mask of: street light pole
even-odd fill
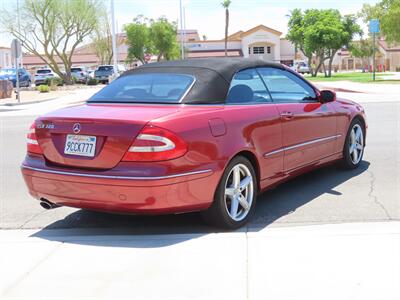
[[[19,1],[20,0],[17,0],[17,10],[18,24],[18,28],[19,32],[21,32],[20,19]],[[18,66],[23,67],[23,55],[21,51],[21,56],[19,57],[19,61]]]
[[[112,48],[113,52],[114,78],[116,78],[118,74],[117,67],[117,54],[118,56],[116,42],[115,21],[114,4],[114,0],[110,0],[111,2],[111,9],[112,35]]]
[[[376,54],[376,33],[373,33],[373,81],[377,80],[376,79],[376,64],[375,60]]]
[[[183,31],[183,15],[182,0],[179,1],[180,11],[180,25],[181,33],[180,31],[181,45],[181,59],[184,59],[184,44],[183,38],[184,40]]]
[[[185,51],[186,45],[186,9],[184,5],[183,7],[183,20],[184,36],[183,43],[184,47],[183,47]],[[185,55],[185,53],[183,54]],[[185,56],[183,57],[185,58]]]

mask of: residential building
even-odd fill
[[[0,47],[0,68],[8,68],[13,66],[12,58],[11,53],[11,48],[7,47]]]
[[[295,59],[295,48],[293,44],[285,38],[281,38],[282,34],[281,32],[263,25],[259,25],[246,31],[239,31],[228,36],[227,51],[227,55],[231,57],[238,57],[261,58],[268,61],[279,62],[291,65]],[[214,40],[200,40],[187,41],[186,44],[188,58],[197,58],[225,56],[225,44],[224,39]]]
[[[307,60],[301,52],[296,52],[295,46],[288,40],[282,36],[282,32],[264,25],[259,25],[245,31],[238,31],[228,36],[227,53],[228,57],[240,57],[261,58],[265,60],[281,63],[291,66],[295,60]],[[183,38],[185,50],[185,57],[191,59],[213,57],[221,57],[225,56],[225,45],[224,38],[215,40],[208,40],[204,35],[201,39],[197,30],[193,29],[187,29],[182,32],[178,29],[177,36],[178,43]],[[377,55],[377,65],[383,70],[387,70],[394,71],[400,67],[400,46],[396,45],[390,45],[383,39],[378,40],[379,52]],[[101,61],[94,52],[92,44],[86,44],[76,50],[73,57],[73,65],[84,65],[93,69],[101,63]],[[353,70],[362,69],[363,65],[361,59],[352,57],[350,52],[346,49],[343,49],[338,52],[333,61],[333,68],[335,71],[346,70]],[[126,34],[120,33],[117,40],[118,58],[118,62],[122,64],[127,64],[128,47],[126,44]],[[43,62],[39,57],[25,54],[23,60],[24,66],[29,69],[33,69],[44,66]],[[133,67],[141,63],[135,62],[128,66]],[[155,61],[157,56],[152,56],[151,61]],[[0,65],[1,63],[2,55],[0,51]],[[61,60],[57,60],[61,65]]]
[[[396,44],[389,44],[383,36],[377,42],[378,50],[376,54],[376,65],[378,71],[400,71],[400,45]],[[359,70],[363,69],[368,70],[372,70],[372,58],[363,62],[361,58],[353,57],[350,51],[346,49],[341,49],[335,59],[333,64],[338,69],[342,71]]]

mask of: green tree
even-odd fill
[[[225,46],[225,56],[229,55],[227,53],[228,33],[229,25],[229,7],[231,3],[231,0],[224,0],[221,4],[225,10],[225,36],[224,40]]]
[[[20,9],[21,16],[20,20],[20,24],[18,24],[17,12],[15,8],[9,10],[3,9],[0,14],[0,25],[2,29],[21,41],[25,49],[29,52],[37,56],[68,84],[72,84],[72,79],[70,69],[72,65],[72,58],[76,48],[98,27],[98,18],[97,11],[101,9],[102,3],[96,0],[25,0]],[[57,59],[60,59],[65,70],[65,74],[58,64]]]
[[[330,24],[326,33],[324,37],[326,50],[325,51],[325,59],[328,60],[328,72],[327,76],[331,78],[333,60],[336,54],[340,49],[344,47],[348,47],[356,34],[362,35],[362,30],[356,22],[356,17],[353,15],[347,15],[343,17],[340,15],[339,11],[330,11],[329,14]]]
[[[124,29],[127,35],[128,54],[127,58],[129,62],[135,59],[139,60],[143,64],[145,64],[145,53],[151,53],[151,49],[150,34],[148,24],[148,20],[140,15],[134,19],[133,22],[125,25]]]
[[[98,11],[99,20],[99,24],[91,35],[92,42],[91,47],[94,52],[99,59],[101,64],[111,64],[112,58],[113,58],[112,39],[110,20],[109,21],[107,10],[103,8],[103,10]],[[117,46],[122,43],[118,39]]]
[[[288,24],[288,31],[287,38],[294,44],[296,49],[300,50],[307,59],[311,74],[313,77],[315,72],[312,61],[314,54],[315,50],[309,44],[305,42],[306,23],[305,16],[301,9],[294,9],[289,16],[290,18]],[[307,20],[308,22],[311,20]]]
[[[300,9],[294,9],[291,13],[288,25],[288,39],[294,43],[296,48],[301,50],[308,60],[310,66],[312,77],[316,77],[321,67],[325,67],[325,61],[328,60],[328,72],[325,76],[331,76],[332,65],[333,59],[338,50],[350,43],[354,35],[360,31],[354,16],[348,16],[342,17],[338,11],[331,9],[325,10],[311,9],[307,10],[303,13]],[[313,58],[317,58],[317,63],[315,67],[312,65]]]
[[[367,23],[372,19],[376,19],[380,20],[381,31],[384,36],[389,43],[400,43],[400,0],[384,0],[374,5],[365,4],[360,14],[364,22]]]
[[[362,66],[363,64],[362,71],[366,73],[365,66],[370,64],[370,60],[373,55],[373,47],[374,49],[373,40],[370,38],[367,39],[361,39],[361,40],[350,43],[349,48],[350,51],[352,55],[353,56],[362,60]],[[375,49],[377,53],[380,51],[376,48],[378,48],[375,44]]]
[[[179,46],[177,40],[177,24],[174,22],[169,22],[164,16],[154,21],[153,19],[150,23],[149,31],[150,37],[150,41],[153,50],[153,54],[157,55],[157,61],[160,61],[162,59],[170,60],[179,58]]]

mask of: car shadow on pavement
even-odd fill
[[[40,230],[31,236],[53,241],[99,246],[148,248],[146,247],[163,247],[203,236],[212,233],[219,233],[224,231],[205,225],[198,213],[192,213],[173,215],[152,216],[111,214],[82,210],[78,210]],[[369,168],[370,162],[363,161],[357,170],[345,171],[334,165],[322,168],[300,176],[280,185],[274,189],[265,192],[259,196],[255,214],[247,226],[238,230],[238,232],[256,232],[274,223],[281,218],[294,212],[299,208],[324,194],[329,194],[339,197],[342,193],[335,191],[335,187],[365,172]]]

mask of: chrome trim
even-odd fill
[[[27,143],[29,144],[38,145],[38,141],[33,139],[27,138]]]
[[[171,150],[175,148],[175,143],[174,143],[169,139],[165,137],[161,136],[146,134],[139,134],[139,136],[135,139],[155,141],[160,142],[165,144],[161,146],[131,146],[128,151],[129,152],[159,152]]]
[[[193,79],[192,83],[190,85],[186,90],[184,94],[183,94],[179,100],[179,103],[182,103],[183,100],[191,90],[195,83],[197,79],[195,76],[188,74],[177,74],[180,75],[185,75],[189,77],[192,77]]]
[[[40,172],[60,175],[77,176],[93,178],[117,179],[130,180],[154,180],[167,179],[193,175],[209,173],[213,171],[210,169],[190,172],[170,175],[161,176],[145,177],[126,176],[106,175],[99,175],[80,173],[67,172],[63,171],[49,170],[45,169],[37,168],[21,165],[21,168]]]
[[[337,135],[321,138],[309,141],[294,145],[278,149],[264,154],[264,157],[267,157],[281,152],[294,149],[300,147],[312,144],[330,140],[335,139],[336,139],[342,136],[340,133],[339,135]]]
[[[277,154],[284,151],[286,149],[282,148],[280,149],[279,149],[269,152],[265,154],[264,153],[264,157],[273,156],[271,155]]]

